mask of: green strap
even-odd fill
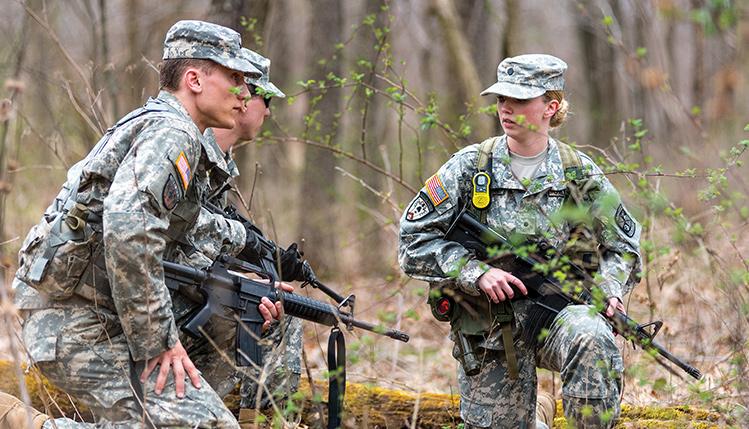
[[[510,380],[517,380],[519,377],[519,367],[517,361],[512,332],[512,323],[504,323],[501,328],[502,330],[502,335],[508,367]]]
[[[479,153],[477,158],[476,167],[479,170],[485,170],[487,166],[488,162],[489,154],[493,153],[494,149],[499,141],[501,137],[493,137],[482,142],[479,149]]]
[[[573,179],[581,178],[582,174],[582,162],[578,151],[573,148],[569,145],[563,142],[557,141],[557,145],[559,150],[565,175],[565,178],[575,180]],[[567,177],[570,173],[573,177]]]

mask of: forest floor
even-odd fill
[[[414,281],[400,283],[396,280],[367,279],[351,284],[325,283],[336,291],[356,294],[356,319],[377,324],[382,320],[386,327],[403,331],[410,335],[410,341],[404,343],[359,329],[346,333],[347,355],[346,382],[403,391],[418,394],[438,394],[457,395],[457,364],[451,355],[452,343],[448,338],[449,324],[436,321],[430,314],[423,292],[425,285]],[[627,371],[624,380],[623,405],[635,407],[680,407],[685,406],[713,411],[717,408],[735,406],[743,391],[733,391],[730,364],[731,356],[725,329],[711,328],[716,322],[707,314],[700,315],[694,300],[718,300],[704,294],[697,298],[692,286],[676,282],[673,286],[659,290],[655,314],[664,319],[664,328],[655,340],[675,355],[703,372],[704,378],[698,383],[672,365],[673,372],[661,366],[640,349],[635,350],[622,339],[618,339]],[[318,380],[326,380],[328,327],[305,322],[303,375]],[[648,290],[642,283],[627,300],[630,316],[641,323],[649,321]],[[539,369],[539,387],[559,398],[561,386],[558,375]],[[13,361],[4,323],[0,333],[0,361]],[[307,287],[296,292],[324,301],[328,299],[319,291]],[[15,308],[4,303],[2,308],[6,314],[15,312]],[[719,320],[730,316],[712,314]],[[18,335],[18,324],[13,328],[13,335]]]

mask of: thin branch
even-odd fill
[[[325,149],[339,155],[357,162],[366,166],[392,180],[415,194],[417,190],[403,180],[403,178],[396,176],[382,168],[365,159],[336,147],[334,147],[307,139],[292,137],[280,137],[271,136],[262,138],[280,142],[284,141],[301,143],[320,148]]]

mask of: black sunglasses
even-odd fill
[[[272,96],[268,95],[269,94],[262,93],[259,91],[257,86],[253,85],[248,85],[248,87],[252,96],[258,96],[263,97],[264,102],[266,108],[269,108]]]

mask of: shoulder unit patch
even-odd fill
[[[616,217],[616,222],[619,227],[626,236],[632,238],[636,232],[636,228],[635,223],[627,211],[621,203],[616,212],[615,219]]]
[[[173,175],[169,174],[168,178],[164,186],[162,193],[162,202],[164,206],[168,211],[174,209],[180,200],[180,192],[177,188],[178,186],[177,181]]]
[[[419,195],[413,200],[406,213],[406,219],[410,221],[415,221],[420,219],[424,217],[428,214],[433,211],[432,205],[428,202],[426,197],[423,193],[419,193]]]
[[[436,206],[448,198],[448,195],[438,175],[439,174],[434,174],[425,184],[427,190],[432,203]]]

